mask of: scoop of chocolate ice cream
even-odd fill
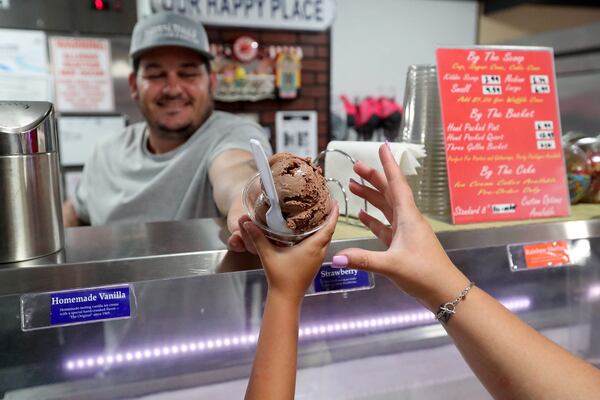
[[[329,193],[320,167],[313,167],[310,157],[304,158],[289,153],[276,153],[269,161],[283,216],[289,228],[296,233],[306,232],[318,226],[327,218],[329,209]],[[265,200],[259,200],[255,207],[255,214],[258,219],[265,223],[265,214],[269,207]],[[266,195],[261,197],[266,200]]]

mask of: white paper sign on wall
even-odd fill
[[[58,121],[58,129],[60,144],[61,165],[66,166],[82,166],[91,155],[97,141],[103,137],[123,131],[126,125],[125,117],[120,115],[111,115],[109,116],[59,116]]]
[[[165,11],[182,13],[198,17],[201,22],[207,25],[245,27],[266,28],[279,28],[289,30],[299,30],[322,31],[331,26],[335,15],[336,5],[335,0],[138,0],[138,18],[142,18],[148,14]]]
[[[110,112],[114,110],[114,94],[111,73],[111,48],[109,39],[73,37],[57,37],[50,37],[51,56],[55,82],[56,108],[62,112]]]
[[[52,81],[48,65],[47,40],[45,32],[32,30],[0,29],[0,97],[4,100],[29,101],[52,101]]]
[[[318,146],[317,139],[317,111],[281,111],[276,113],[276,152],[289,152],[303,157],[307,156],[314,159],[317,155]]]

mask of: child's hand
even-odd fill
[[[271,243],[257,226],[251,221],[247,215],[240,218],[239,223],[242,235],[250,239],[256,248],[266,272],[270,294],[299,305],[306,291],[323,261],[328,246],[334,232],[339,213],[337,203],[332,209],[324,227],[298,244],[290,247],[278,247]]]
[[[382,273],[394,281],[399,287],[431,309],[435,309],[443,302],[455,297],[467,284],[468,280],[450,261],[432,229],[415,205],[410,188],[387,146],[382,145],[379,150],[380,159],[385,173],[383,174],[363,163],[357,163],[353,169],[356,173],[371,184],[373,188],[352,181],[349,188],[351,192],[364,199],[382,211],[392,227],[387,226],[363,211],[359,215],[359,219],[381,240],[390,248],[384,252],[377,252],[360,249],[343,249],[333,259],[333,266],[343,267],[347,266]]]

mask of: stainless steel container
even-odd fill
[[[60,251],[64,245],[64,233],[63,229],[57,130],[55,117],[52,104],[47,102],[30,102],[0,101],[0,263],[11,263],[44,256]]]

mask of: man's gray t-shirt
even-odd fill
[[[215,111],[195,133],[181,146],[167,153],[161,154],[150,154],[147,145],[147,123],[138,123],[130,126],[123,132],[109,136],[97,144],[90,159],[86,162],[81,180],[77,188],[73,203],[78,216],[82,221],[96,225],[112,223],[134,223],[216,217],[221,216],[213,198],[213,192],[208,173],[213,160],[225,150],[240,149],[251,152],[250,139],[258,139],[269,153],[270,147],[265,134],[259,125],[231,114]]]

